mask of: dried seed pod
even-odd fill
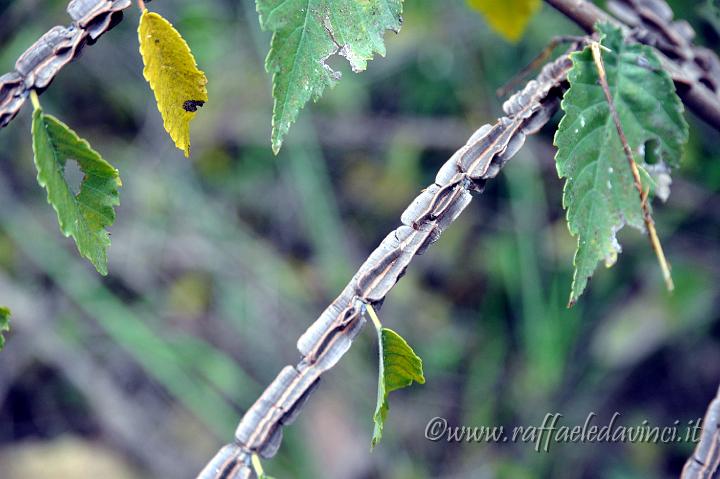
[[[483,179],[486,172],[489,167],[492,160],[499,152],[503,151],[514,133],[510,128],[514,123],[505,116],[496,122],[487,133],[480,140],[473,144],[463,156],[460,161],[461,169],[466,172],[467,176],[474,180]]]
[[[364,322],[362,310],[354,300],[351,304],[341,311],[335,319],[323,333],[316,342],[314,346],[305,357],[305,361],[311,364],[317,365],[320,370],[324,371],[334,366],[349,348],[357,332]]]
[[[356,277],[357,291],[358,296],[372,303],[380,302],[404,274],[407,267],[412,259],[427,242],[430,235],[430,230],[418,230],[405,226],[401,226],[387,236],[376,250],[377,255],[373,254],[362,268]]]
[[[290,386],[299,379],[300,373],[292,366],[285,366],[278,375],[263,393],[244,415],[235,432],[235,437],[237,441],[251,451],[259,451],[271,437],[279,425],[284,412],[278,405],[291,388]]]
[[[339,323],[339,318],[345,315],[345,310],[349,307],[353,305],[355,293],[354,281],[351,281],[337,298],[324,310],[320,316],[300,337],[297,342],[297,347],[302,356],[308,357],[316,349],[319,343],[333,324]]]
[[[24,82],[22,77],[16,72],[11,72],[0,76],[0,127],[6,126],[17,114],[24,103],[28,95],[28,91],[24,87]]]
[[[123,10],[131,5],[131,0],[71,0],[67,8],[67,12],[73,20],[73,23],[81,29],[86,30],[93,41],[96,40],[116,23],[115,19],[120,15]]]
[[[208,463],[198,475],[196,479],[215,479],[219,478],[228,479],[249,479],[254,476],[254,472],[250,465],[250,455],[240,444],[228,444],[221,449]]]
[[[419,224],[420,219],[424,212],[428,210],[433,199],[437,193],[443,186],[431,185],[420,193],[410,204],[401,215],[401,222],[405,225],[415,227]]]
[[[702,424],[703,430],[700,440],[693,454],[688,460],[685,465],[682,472],[681,479],[707,479],[716,478],[720,472],[720,388],[716,397],[711,403],[708,409]]]
[[[36,79],[40,71],[47,70],[49,65],[57,64],[57,56],[61,55],[64,59],[68,50],[73,46],[75,37],[83,35],[81,31],[74,27],[55,26],[41,37],[20,56],[16,62],[15,67],[16,71],[24,78],[26,88],[31,88],[36,86]],[[56,69],[50,66],[51,70]],[[43,75],[47,78],[47,73]]]

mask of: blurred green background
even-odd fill
[[[100,277],[58,230],[55,214],[36,182],[31,147],[29,106],[0,136],[0,302],[13,309],[13,330],[0,357],[0,478],[191,478],[232,435],[238,419],[282,367],[299,360],[294,341],[338,293],[366,256],[398,221],[401,211],[475,129],[499,116],[502,101],[494,93],[557,34],[578,33],[573,25],[547,6],[533,19],[523,40],[514,46],[501,39],[462,1],[406,1],[402,33],[386,35],[388,56],[373,60],[364,74],[353,75],[343,58],[329,61],[344,73],[339,85],[303,111],[277,158],[270,151],[271,87],[263,66],[270,36],[259,29],[253,2],[246,0],[162,0],[148,5],[168,18],[185,37],[209,80],[209,100],[192,124],[192,155],[188,162],[166,136],[137,52],[137,8],[128,9],[124,20],[60,74],[41,100],[45,110],[68,123],[119,169],[124,183],[109,255],[109,277]],[[580,424],[594,411],[601,426],[617,411],[621,424],[682,425],[702,415],[720,380],[720,148],[717,133],[690,115],[691,139],[667,204],[656,206],[657,228],[673,267],[676,291],[667,295],[653,253],[641,233],[624,229],[620,236],[624,251],[614,269],[600,269],[578,306],[567,310],[574,242],[567,230],[561,205],[562,185],[554,171],[552,137],[557,118],[533,139],[427,254],[417,259],[386,301],[380,315],[386,325],[402,333],[423,359],[427,384],[391,394],[391,408],[382,443],[370,454],[377,365],[375,332],[365,329],[342,362],[327,375],[296,423],[287,429],[281,451],[264,469],[277,478],[649,478],[677,477],[694,444],[552,444],[549,453],[536,452],[532,444],[450,444],[424,439],[425,425],[437,415],[456,425],[539,425],[547,413],[563,413],[562,425]],[[62,0],[0,0],[0,72],[11,70],[18,55],[52,25],[69,23]],[[701,2],[676,0],[672,6],[697,29],[700,44],[718,48],[718,22]]]

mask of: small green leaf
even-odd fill
[[[0,350],[2,350],[5,344],[5,339],[2,332],[6,332],[10,331],[9,320],[11,312],[7,307],[0,306]]]
[[[370,447],[375,447],[382,437],[383,429],[389,407],[388,394],[392,391],[410,386],[414,381],[420,384],[425,383],[422,366],[422,361],[404,339],[394,331],[387,328],[382,328],[378,330],[379,352],[379,364],[378,389],[376,409],[374,415],[374,431]]]
[[[575,271],[570,298],[571,306],[583,292],[599,261],[604,260],[608,267],[612,266],[621,250],[615,234],[627,223],[644,232],[644,224],[640,198],[612,116],[598,79],[598,73],[590,48],[572,55],[573,67],[568,76],[570,86],[561,103],[564,114],[555,136],[557,170],[560,177],[565,179],[563,205],[567,210],[567,221],[571,235],[578,237],[578,246],[574,260]],[[688,135],[688,126],[683,116],[683,106],[675,91],[673,82],[650,47],[625,43],[620,29],[604,24],[597,27],[602,36],[602,45],[610,50],[602,53],[611,94],[627,139],[639,168],[644,190],[650,189],[651,196],[657,191],[649,173],[665,173],[678,164]]]
[[[272,149],[277,154],[291,125],[296,119],[300,110],[311,98],[316,101],[327,86],[332,86],[341,75],[331,69],[326,60],[334,54],[339,54],[347,58],[354,72],[363,71],[376,52],[385,56],[383,35],[386,30],[400,31],[403,0],[255,0],[262,28],[273,32],[270,50],[266,60],[266,70],[273,75]]]
[[[81,255],[89,260],[102,275],[107,275],[107,258],[106,253],[110,243],[109,235],[104,228],[109,226],[115,221],[115,213],[113,207],[119,204],[118,189],[121,185],[118,171],[107,162],[70,128],[53,116],[44,114],[38,107],[33,114],[32,130],[34,158],[38,173],[37,178],[39,184],[47,190],[48,201],[57,212],[60,229],[65,236],[72,236]],[[64,176],[67,160],[75,160],[84,175],[77,195],[72,191]]]
[[[541,0],[507,0],[503,1],[493,0],[467,0],[470,7],[480,12],[484,16],[491,27],[505,39],[512,42],[517,42],[522,36],[532,16],[538,11],[541,6]]]

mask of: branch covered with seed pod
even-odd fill
[[[523,146],[526,136],[537,132],[556,111],[571,64],[566,54],[545,67],[537,78],[506,102],[503,108],[506,115],[494,123],[482,126],[440,169],[434,182],[417,197],[401,216],[402,225],[388,235],[365,262],[340,295],[299,339],[297,345],[302,357],[298,365],[286,366],[244,416],[237,429],[234,442],[222,448],[199,475],[201,479],[252,478],[251,456],[273,457],[282,440],[282,427],[292,422],[324,373],[335,365],[349,348],[365,321],[365,305],[379,306],[415,256],[424,252],[472,201],[471,192],[481,192],[487,180],[495,177],[507,161]],[[687,106],[711,125],[720,129],[720,61],[712,51],[693,45],[694,32],[686,22],[673,20],[672,11],[663,0],[609,0],[608,7],[616,19],[586,0],[545,0],[590,33],[597,21],[610,21],[623,28],[629,40],[654,46]],[[130,6],[132,0],[71,0],[67,8],[73,24],[53,27],[19,57],[13,72],[0,76],[0,127],[6,126],[17,114],[32,90],[42,93],[66,64],[77,58],[85,45],[90,45],[122,19],[122,11]],[[686,467],[686,478],[707,477],[708,465],[718,458],[706,452],[718,450],[716,427],[705,433],[697,451]],[[719,404],[716,398],[707,415],[717,423]]]
[[[702,423],[703,429],[699,442],[693,454],[686,463],[683,469],[681,479],[708,479],[717,478],[720,473],[720,388],[717,395],[709,406]]]
[[[15,65],[15,70],[0,76],[0,127],[4,127],[16,116],[28,97],[31,90],[44,91],[63,67],[79,56],[84,46],[93,44],[103,34],[115,26],[123,18],[122,10],[131,6],[131,0],[71,0],[67,7],[67,12],[72,19],[72,23],[68,27],[56,26],[49,30],[19,57]]]
[[[282,428],[296,419],[299,411],[320,380],[320,375],[336,364],[349,348],[365,321],[365,304],[381,305],[389,291],[403,275],[413,257],[424,252],[471,202],[471,191],[481,192],[487,180],[495,177],[503,166],[524,144],[526,135],[537,132],[556,111],[571,63],[567,54],[544,67],[539,76],[502,105],[506,115],[491,125],[483,125],[439,170],[434,182],[416,198],[401,216],[402,225],[386,237],[361,267],[340,295],[296,342],[303,359],[295,366],[286,366],[242,418],[236,431],[234,442],[223,447],[199,474],[198,479],[242,479],[256,476],[250,461],[254,454],[268,459],[276,453],[282,439]],[[629,26],[619,22],[584,0],[548,0],[552,5],[574,6],[563,13],[575,13],[571,18],[591,32],[596,21],[607,20],[624,26],[629,40],[649,44],[662,52],[660,56],[680,90],[690,98],[709,97],[709,107],[694,109],[702,118],[720,130],[720,102],[714,73],[720,63],[713,53],[692,45],[693,30],[684,22],[672,22],[672,11],[661,0],[612,0],[617,12],[623,7]],[[651,6],[662,13],[653,18]],[[673,53],[673,61],[666,53]]]
[[[198,479],[237,479],[255,477],[250,458],[255,454],[266,459],[275,456],[282,439],[282,427],[294,421],[308,397],[317,386],[321,375],[334,366],[347,351],[364,323],[366,305],[380,306],[389,292],[404,274],[413,258],[423,253],[462,212],[472,200],[472,192],[482,192],[487,181],[495,177],[510,158],[514,156],[524,144],[527,136],[538,132],[557,110],[571,62],[567,53],[544,67],[536,79],[502,105],[506,115],[492,124],[483,125],[470,138],[439,170],[433,183],[423,190],[401,215],[401,226],[389,233],[352,278],[340,295],[300,337],[297,346],[302,358],[298,364],[286,366],[245,414],[237,427],[234,442],[223,447],[199,474]]]

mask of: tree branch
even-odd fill
[[[40,93],[45,90],[63,67],[78,57],[84,45],[91,45],[103,34],[115,26],[123,17],[122,11],[131,5],[131,0],[71,0],[66,10],[74,22],[68,27],[56,26],[49,30],[20,56],[16,63],[14,71],[0,76],[0,128],[5,126],[17,115],[32,89]]]
[[[717,395],[709,406],[702,423],[703,429],[700,440],[693,454],[688,460],[685,465],[682,472],[681,479],[708,479],[717,477],[720,472],[720,388]]]
[[[390,234],[370,256],[340,295],[298,340],[298,347],[303,357],[298,366],[286,366],[244,416],[237,428],[234,442],[223,447],[201,472],[197,479],[250,478],[254,473],[249,463],[252,456],[272,457],[279,447],[282,437],[282,427],[293,421],[312,390],[316,387],[321,374],[335,365],[348,349],[365,321],[365,304],[382,304],[386,295],[402,275],[414,256],[422,253],[463,210],[471,200],[468,190],[481,191],[486,181],[494,177],[509,158],[513,156],[524,143],[525,135],[533,133],[543,125],[557,108],[558,87],[565,82],[570,63],[566,55],[544,68],[536,80],[529,82],[525,89],[511,98],[504,106],[507,116],[499,119],[494,125],[484,125],[440,169],[435,181],[414,200],[401,217],[402,226]],[[681,37],[669,23],[666,11],[659,16],[665,23],[653,18],[652,29],[644,23],[650,15],[638,15],[631,29],[584,0],[546,0],[590,32],[597,21],[608,21],[621,26],[631,39],[652,45],[661,51],[661,59],[692,108],[710,124],[720,129],[720,100],[701,80],[710,75],[712,68],[696,68],[696,48],[683,40],[689,36],[685,30]],[[709,99],[701,108],[691,101],[697,93]],[[706,66],[712,66],[717,57],[706,55]],[[626,0],[634,6],[636,0]]]
[[[296,343],[303,359],[296,365],[287,365],[245,414],[237,427],[234,442],[223,447],[199,474],[198,479],[234,479],[255,477],[250,458],[255,454],[268,459],[276,453],[282,439],[282,427],[292,422],[319,381],[322,374],[334,366],[347,351],[364,323],[367,306],[379,307],[388,293],[402,276],[414,257],[423,253],[460,214],[472,200],[471,191],[481,192],[487,180],[494,178],[505,164],[523,145],[527,135],[534,134],[547,122],[557,109],[571,64],[567,53],[544,67],[536,79],[502,105],[507,116],[499,118],[495,123],[482,126],[470,138],[438,171],[435,182],[422,191],[401,216],[402,225],[388,235],[362,265],[340,295],[302,335]],[[580,46],[576,44],[570,50],[575,50]]]
[[[245,415],[237,428],[235,442],[224,447],[199,475],[201,479],[252,477],[254,473],[250,465],[251,454],[272,457],[280,446],[283,426],[292,422],[324,372],[333,367],[348,349],[365,321],[365,305],[379,306],[415,256],[422,253],[465,208],[471,200],[470,191],[482,191],[486,181],[496,176],[505,163],[523,146],[526,136],[539,130],[555,112],[570,64],[567,54],[545,67],[537,78],[506,102],[503,108],[506,115],[491,125],[484,125],[440,168],[435,182],[420,194],[401,216],[402,226],[391,232],[361,267],[342,293],[297,342],[303,359],[295,366],[286,366]],[[663,0],[610,0],[609,6],[619,21],[585,0],[545,0],[590,33],[597,21],[609,21],[623,27],[629,38],[655,47],[686,105],[709,124],[720,130],[720,61],[714,52],[692,45],[693,32],[686,22],[672,22],[672,12]],[[14,71],[0,77],[0,127],[6,126],[16,115],[32,90],[42,92],[64,66],[77,57],[84,46],[93,43],[122,19],[122,10],[130,6],[132,0],[71,0],[67,10],[74,22],[68,27],[57,26],[47,32],[17,60]],[[716,428],[705,444],[718,440]],[[715,400],[710,411],[720,408]],[[697,451],[694,460],[702,460]]]

